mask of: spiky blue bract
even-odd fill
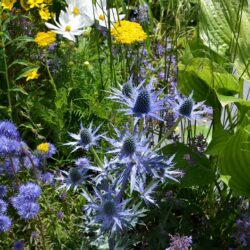
[[[20,142],[17,141],[12,139],[8,138],[7,137],[2,135],[1,137],[0,135],[0,157],[4,158],[9,157],[17,156],[21,153]]]
[[[20,139],[20,135],[18,131],[16,126],[11,122],[6,120],[7,121],[0,121],[0,133],[1,137],[2,135],[10,139],[16,140],[19,141]]]
[[[79,149],[83,149],[87,151],[89,150],[89,148],[94,146],[98,144],[97,143],[104,134],[101,134],[97,135],[97,133],[99,130],[101,126],[100,124],[95,130],[92,127],[92,121],[87,129],[85,126],[84,128],[81,122],[80,126],[80,130],[78,133],[78,134],[68,132],[68,134],[76,141],[69,142],[64,144],[64,145],[68,145],[73,147],[72,153],[73,152]]]
[[[192,245],[192,236],[181,236],[178,234],[177,234],[173,236],[171,234],[170,237],[170,241],[171,239],[170,247],[165,250],[189,250],[189,249]]]
[[[165,105],[166,97],[160,98],[160,96],[163,92],[164,89],[160,89],[159,91],[155,91],[154,88],[153,83],[155,79],[152,78],[149,83],[149,84],[144,87],[143,88],[144,80],[136,89],[136,90],[132,96],[127,98],[121,98],[120,103],[127,106],[127,108],[119,110],[125,112],[126,115],[132,115],[136,118],[135,119],[134,123],[136,124],[139,119],[144,118],[150,118],[158,120],[163,121],[163,120],[160,116],[159,112],[164,109],[166,108]]]
[[[204,106],[204,101],[196,103],[196,105],[192,97],[194,92],[190,92],[192,93],[187,97],[181,97],[179,93],[177,93],[173,96],[169,96],[167,100],[174,113],[178,115],[179,117],[183,117],[189,119],[189,120],[196,119],[201,119],[212,114],[212,110],[210,109],[205,105]]]
[[[56,178],[55,179],[63,183],[59,186],[57,190],[59,190],[65,188],[66,188],[66,192],[67,191],[72,187],[74,191],[75,192],[79,185],[80,185],[86,180],[87,176],[87,174],[86,174],[88,170],[80,167],[73,167],[68,171],[61,170],[61,176]]]
[[[8,205],[7,204],[4,200],[0,199],[0,215],[4,215],[6,213]]]
[[[11,219],[7,216],[3,215],[0,215],[0,232],[6,232],[10,230],[12,223]]]
[[[126,200],[121,202],[117,201],[111,191],[108,191],[102,194],[98,190],[94,189],[96,197],[95,199],[85,192],[86,193],[82,193],[89,203],[83,208],[88,211],[95,216],[95,222],[101,224],[101,230],[104,232],[118,232],[122,230],[127,227],[131,227],[131,221],[134,215],[132,211],[133,210],[125,209],[125,207],[129,200]]]

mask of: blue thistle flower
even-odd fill
[[[17,212],[20,217],[24,219],[33,219],[38,213],[40,208],[38,203],[36,202],[27,202],[23,204],[18,208],[20,209],[17,209]]]
[[[122,231],[125,227],[130,227],[130,221],[133,216],[131,210],[125,209],[125,205],[128,203],[128,199],[122,202],[117,201],[113,196],[111,191],[101,194],[98,190],[94,189],[97,196],[95,200],[86,193],[82,193],[89,203],[83,208],[91,213],[95,214],[95,222],[100,223],[101,225],[101,230],[105,232],[111,231],[112,232]]]
[[[164,103],[166,98],[159,99],[159,97],[162,93],[164,89],[162,89],[158,91],[153,91],[153,83],[154,79],[151,79],[149,83],[146,87],[142,88],[142,83],[144,83],[144,81],[138,86],[134,94],[131,98],[127,98],[119,101],[128,107],[127,109],[121,109],[121,111],[124,111],[126,115],[132,115],[137,118],[135,118],[135,125],[139,119],[144,118],[150,118],[158,120],[163,121],[159,114],[161,110],[165,109]]]
[[[62,182],[62,185],[58,187],[57,191],[58,190],[65,188],[66,188],[66,192],[67,191],[72,187],[74,191],[75,192],[79,185],[83,183],[87,177],[86,172],[87,174],[87,170],[82,168],[76,167],[72,167],[68,172],[63,170],[60,171],[64,174],[57,178],[54,178]]]
[[[135,190],[140,193],[140,198],[144,200],[144,201],[147,205],[152,204],[157,205],[151,195],[153,194],[158,184],[158,182],[154,182],[150,184],[146,187],[145,188],[145,184],[142,182],[138,181],[135,186]]]
[[[114,128],[114,129],[116,133],[117,139],[116,139],[105,137],[106,140],[111,144],[113,148],[106,153],[116,154],[115,158],[111,162],[114,163],[118,162],[122,164],[127,163],[133,163],[131,162],[138,164],[141,158],[141,155],[145,152],[150,151],[149,146],[148,140],[145,137],[143,133],[138,134],[134,132],[132,135],[129,131],[126,131],[123,136],[122,134],[118,129]]]
[[[41,181],[45,184],[47,184],[52,185],[54,182],[54,176],[53,174],[49,172],[44,172],[46,173],[40,174],[39,178],[40,176]]]
[[[82,122],[80,125],[80,130],[78,134],[72,133],[68,133],[72,138],[76,140],[76,141],[66,143],[63,145],[68,145],[73,146],[73,148],[72,152],[73,152],[81,148],[82,148],[87,151],[88,151],[90,147],[97,145],[97,143],[104,134],[96,135],[96,134],[99,130],[101,126],[100,124],[95,131],[92,128],[92,123],[91,121],[89,128],[87,128],[83,127]]]
[[[17,128],[12,122],[8,121],[1,121],[0,124],[0,133],[1,137],[2,135],[10,139],[19,141],[20,139],[20,135],[17,129]]]
[[[40,186],[34,183],[30,182],[23,185],[21,185],[19,189],[19,196],[23,197],[21,198],[27,201],[36,201],[39,197],[41,194],[41,190]]]
[[[5,232],[9,231],[12,224],[12,223],[11,219],[7,216],[3,215],[0,215],[0,232]]]
[[[20,163],[19,158],[15,157],[11,157],[11,159],[5,159],[2,165],[1,166],[2,168],[8,176],[14,176],[20,169]]]
[[[171,244],[170,242],[170,247],[165,250],[188,250],[190,246],[191,248],[192,242],[192,236],[181,236],[179,234],[172,236],[171,234],[170,237]]]
[[[195,104],[192,98],[193,94],[193,92],[187,97],[181,97],[178,93],[173,97],[169,97],[168,100],[169,103],[171,108],[172,108],[174,113],[181,117],[182,117],[186,118],[190,120],[195,119],[202,119],[204,116],[211,115],[211,109],[210,109],[204,105],[204,101],[200,102],[199,102]]]
[[[0,185],[0,198],[2,198],[6,197],[7,193],[8,193],[8,189],[6,185]]]
[[[1,137],[0,135],[0,157],[4,158],[9,157],[11,157],[19,155],[21,153],[20,142],[16,141],[17,140],[10,139],[2,135]]]
[[[0,199],[0,215],[4,215],[6,213],[8,205],[7,204],[4,200]]]
[[[25,246],[23,241],[21,240],[17,240],[19,241],[15,241],[13,244],[13,250],[24,250],[24,248]]]

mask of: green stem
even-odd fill
[[[167,139],[178,125],[182,118],[180,116],[173,125],[161,139],[155,146],[153,149],[155,150],[159,148],[163,142]]]
[[[11,91],[11,84],[8,73],[8,68],[6,52],[5,41],[4,37],[4,33],[3,22],[1,18],[0,23],[1,31],[0,29],[1,34],[2,50],[3,51],[4,65],[5,70],[4,71],[4,75],[6,80],[7,88],[8,107],[8,114],[11,120],[13,120],[12,117],[12,108]],[[0,10],[0,14],[2,17],[2,7]]]
[[[93,147],[90,148],[90,149],[94,156],[96,161],[97,161],[97,164],[102,168],[103,168],[103,164],[98,155]]]
[[[43,250],[44,250],[48,249],[46,248],[46,244],[45,240],[43,227],[42,222],[42,221],[39,215],[37,215],[38,221],[38,225],[41,233],[43,248]]]
[[[47,54],[46,56],[46,62],[45,66],[49,76],[50,80],[49,81],[51,84],[54,91],[57,97],[58,93],[57,88],[52,75],[49,68],[48,63]]]

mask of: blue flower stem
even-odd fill
[[[98,155],[93,147],[90,148],[90,149],[93,154],[96,161],[98,165],[102,168],[103,168],[103,164]]]
[[[173,125],[161,139],[154,147],[153,149],[155,150],[159,148],[164,141],[171,135],[174,130],[178,125],[180,122],[182,118],[183,117],[179,117],[175,122]]]
[[[144,121],[145,120],[141,119],[139,121],[139,131],[142,132],[143,130]]]
[[[20,184],[19,185],[19,180],[16,174],[13,161],[12,157],[9,157],[11,167],[16,183],[18,188]]]
[[[109,250],[114,250],[115,248],[114,249],[115,245],[114,239],[111,234],[109,237],[108,244],[109,242]]]
[[[122,186],[117,196],[116,200],[119,202],[122,200],[122,197],[127,187],[128,179],[129,178],[124,178],[122,182]]]

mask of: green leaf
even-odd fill
[[[207,58],[194,58],[190,60],[188,65],[179,64],[179,77],[178,86],[181,92],[187,95],[192,91],[194,91],[194,100],[199,101],[206,100],[207,104],[214,106],[218,105],[217,104],[217,94],[228,95],[233,95],[238,93],[239,88],[238,79],[234,75],[230,74],[226,71],[219,65],[213,62]]]
[[[180,184],[185,187],[196,186],[203,186],[212,183],[215,179],[215,175],[213,171],[210,167],[210,163],[207,157],[201,153],[195,151],[191,148],[182,143],[177,142],[177,143],[170,144],[164,147],[162,150],[165,155],[171,155],[176,154],[174,160],[175,164],[175,168],[183,171],[185,175],[180,180]]]

